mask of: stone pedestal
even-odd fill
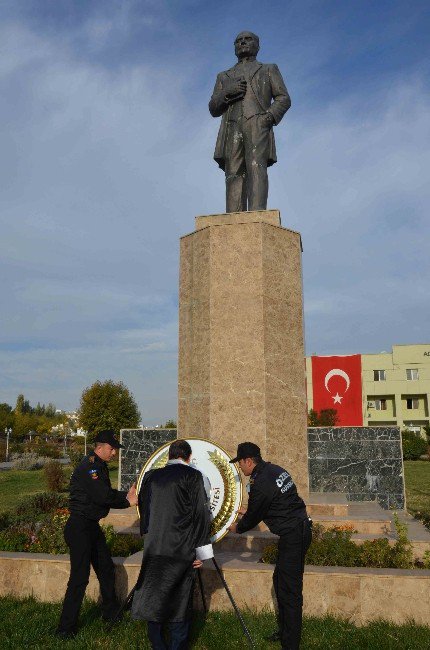
[[[308,494],[308,472],[302,277],[301,264],[301,242],[299,233],[281,227],[279,211],[259,211],[197,217],[195,232],[181,238],[179,317],[179,388],[178,437],[203,437],[213,440],[233,454],[240,441],[253,441],[259,445],[264,458],[286,467],[291,473],[303,497]]]

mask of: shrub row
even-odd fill
[[[58,554],[68,554],[68,548],[64,540],[63,533],[64,527],[69,515],[67,507],[67,498],[63,495],[48,492],[35,495],[22,502],[13,512],[0,515],[0,551],[28,552]],[[135,553],[142,549],[143,545],[142,540],[132,535],[116,533],[112,526],[104,526],[108,546],[112,555],[126,557]]]
[[[313,539],[306,556],[306,563],[311,565],[322,566],[364,567],[383,568],[427,568],[427,562],[430,566],[430,558],[425,558],[424,563],[414,563],[412,546],[408,539],[406,525],[401,523],[395,513],[394,520],[398,538],[394,545],[390,545],[388,539],[368,540],[359,545],[352,541],[353,528],[348,526],[325,529],[321,524],[313,524]],[[263,550],[262,562],[273,564],[276,562],[278,550],[276,544],[271,544]]]
[[[50,461],[50,458],[41,456],[34,452],[26,452],[22,454],[15,453],[11,455],[11,458],[13,469],[18,470],[36,470],[41,468]]]

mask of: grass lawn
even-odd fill
[[[27,497],[38,492],[46,491],[46,487],[43,470],[35,470],[29,471],[19,470],[4,470],[0,472],[0,511],[4,511],[11,510]]]
[[[0,471],[0,513],[12,509],[27,496],[46,490],[46,486],[43,469],[30,471],[18,470],[4,470]],[[110,463],[110,475],[112,486],[116,488],[118,483],[118,463]],[[71,473],[71,466],[64,466],[64,472],[67,486]]]
[[[146,623],[131,621],[128,614],[112,631],[108,631],[101,621],[99,608],[93,603],[86,600],[81,612],[79,633],[75,639],[67,642],[57,640],[52,635],[60,613],[60,604],[39,603],[31,599],[19,600],[3,597],[0,601],[0,636],[2,649],[18,650],[28,648],[52,649],[69,648],[75,650],[94,649],[131,650],[151,648],[146,637]],[[304,622],[301,650],[313,649],[328,650],[371,650],[375,648],[379,650],[396,649],[411,650],[430,648],[430,627],[410,625],[398,626],[378,622],[359,628],[348,622],[328,617],[320,619],[307,617]],[[240,626],[234,614],[212,612],[205,622],[201,615],[196,616],[193,626],[191,648],[198,650],[240,649],[244,650],[248,647]],[[278,650],[281,644],[269,642],[264,638],[276,628],[275,619],[273,613],[254,614],[248,611],[244,613],[247,625],[258,649]]]
[[[430,461],[404,461],[406,492],[407,509],[413,514],[418,511],[430,513]]]

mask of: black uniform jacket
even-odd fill
[[[92,520],[98,520],[105,517],[108,513],[110,508],[126,508],[130,506],[129,502],[126,497],[127,492],[117,490],[112,488],[109,476],[109,471],[106,463],[98,457],[95,452],[92,452],[86,456],[76,468],[73,473],[70,482],[70,511],[72,515],[79,515]]]
[[[138,497],[141,520],[141,533],[145,535],[142,568],[132,606],[132,618],[161,622],[177,622],[186,620],[189,616],[193,591],[195,572],[191,565],[196,557],[195,548],[210,544],[210,517],[202,474],[194,468],[182,463],[174,463],[163,468],[150,471],[145,475]]]
[[[263,520],[271,532],[280,536],[289,532],[301,521],[307,518],[305,503],[299,496],[295,485],[289,473],[281,467],[267,462],[262,461],[255,466],[250,478],[250,492],[247,512],[238,523],[236,532],[243,533],[253,528]]]

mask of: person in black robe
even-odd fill
[[[190,465],[192,449],[186,440],[176,440],[169,447],[169,462],[164,468],[151,470],[145,474],[138,497],[141,535],[145,537],[141,572],[133,599],[131,615],[133,619],[148,621],[148,636],[154,650],[186,650],[188,644],[195,576],[195,569],[200,568],[203,560],[213,557],[210,535],[211,520],[202,473]],[[163,635],[163,625],[167,622],[170,632],[170,646],[166,645]]]

